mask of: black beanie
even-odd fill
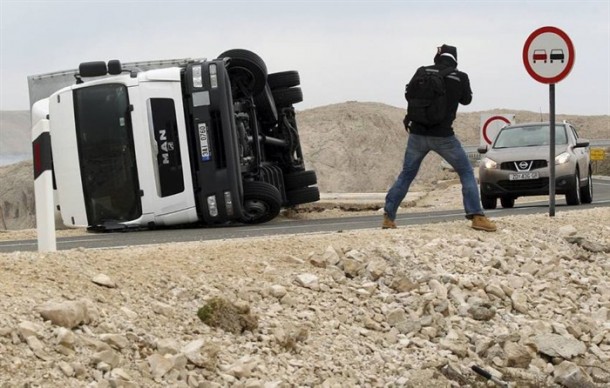
[[[439,56],[445,54],[451,58],[457,63],[458,56],[457,55],[457,47],[444,44],[442,46],[438,47],[437,56],[436,54],[435,59]]]

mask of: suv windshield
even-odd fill
[[[501,130],[495,140],[493,147],[494,149],[503,148],[542,146],[546,146],[550,144],[550,126],[542,124],[540,125],[534,125],[519,127],[507,127]],[[558,145],[567,144],[567,138],[565,126],[561,125],[555,125],[555,144]]]
[[[98,225],[106,221],[126,221],[138,218],[141,214],[141,208],[132,130],[130,118],[128,95],[126,86],[121,84],[106,84],[74,90],[74,108],[79,159],[87,217],[90,225]]]

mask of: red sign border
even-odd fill
[[[482,133],[483,131],[483,137],[487,144],[491,145],[492,143],[487,134],[487,128],[492,121],[499,120],[504,122],[510,125],[510,123],[511,123],[509,119],[505,117],[500,115],[496,115],[491,117],[487,119],[483,126]]]
[[[575,58],[575,50],[571,40],[567,34],[559,28],[551,26],[546,26],[538,29],[531,33],[525,43],[522,54],[523,61],[526,69],[530,76],[539,82],[547,84],[553,84],[558,82],[565,78],[571,72]],[[528,55],[530,45],[535,38],[544,33],[554,33],[560,36],[565,42],[568,48],[569,55],[568,62],[565,69],[561,73],[554,77],[549,78],[547,77],[543,77],[536,73],[530,65]]]

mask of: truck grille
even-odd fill
[[[222,169],[226,168],[227,164],[225,146],[221,119],[220,112],[216,111],[211,111],[211,126],[212,132],[213,150],[212,154],[216,165],[218,169]]]

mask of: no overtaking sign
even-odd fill
[[[555,135],[555,84],[565,78],[570,72],[573,66],[575,58],[575,51],[571,40],[567,34],[558,28],[550,26],[546,26],[537,29],[529,35],[523,48],[522,57],[527,72],[537,81],[549,85],[550,124],[549,171],[549,216],[555,216],[555,147],[556,142]]]
[[[575,58],[575,51],[571,40],[567,34],[558,28],[550,26],[546,26],[535,30],[527,39],[523,49],[523,61],[527,71],[536,81],[547,84],[554,84],[560,81],[566,77],[572,69]]]

